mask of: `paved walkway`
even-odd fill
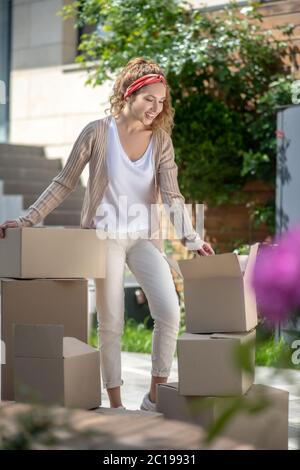
[[[289,449],[300,449],[300,371],[287,370],[283,369],[278,370],[265,367],[257,367],[255,383],[259,383],[272,386],[290,391],[289,422]],[[150,385],[151,371],[151,356],[148,354],[122,352],[122,367],[124,384],[122,387],[122,400],[127,409],[138,409],[144,394],[148,391]],[[174,358],[172,370],[169,378],[169,382],[178,381],[178,377],[177,360]],[[102,392],[102,406],[109,406],[109,402],[106,391]]]

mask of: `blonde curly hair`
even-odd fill
[[[127,88],[132,82],[141,77],[148,74],[154,73],[163,75],[166,80],[165,75],[161,67],[151,60],[143,57],[138,57],[130,60],[117,77],[114,84],[112,94],[109,99],[110,103],[110,108],[105,110],[105,114],[108,110],[113,117],[119,116],[126,103],[123,96]],[[161,128],[171,135],[174,124],[174,117],[175,111],[171,104],[171,96],[168,84],[166,82],[166,98],[163,104],[163,109],[150,125],[151,129],[154,130],[158,128]],[[140,92],[141,89],[134,92],[129,96],[129,100],[134,100],[136,95]]]

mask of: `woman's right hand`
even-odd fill
[[[203,256],[214,255],[215,253],[213,249],[209,243],[205,242],[199,250],[197,250],[197,253],[201,256]]]
[[[18,226],[18,224],[16,220],[8,220],[1,224],[0,227],[0,238],[5,238],[5,230],[8,228],[17,228]]]

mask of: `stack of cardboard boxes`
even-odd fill
[[[259,448],[286,449],[288,444],[288,392],[272,387],[254,384],[255,356],[255,343],[257,320],[257,310],[255,296],[251,286],[251,276],[258,249],[258,243],[250,247],[250,253],[246,260],[233,253],[229,253],[204,257],[197,256],[192,259],[175,262],[169,261],[184,281],[184,290],[186,325],[186,332],[178,338],[177,348],[178,358],[178,383],[159,384],[157,388],[157,411],[163,413],[166,418],[195,422],[208,429],[225,413],[230,413],[236,407],[241,408],[228,422],[222,434]],[[244,410],[252,408],[259,411],[250,414]]]
[[[7,229],[5,238],[0,241],[1,324],[1,334],[3,358],[1,368],[1,400],[29,401],[33,399],[42,403],[63,404],[87,409],[99,406],[101,402],[101,392],[99,352],[87,345],[88,337],[88,278],[100,278],[105,276],[106,242],[97,237],[96,230],[88,230],[76,228],[53,228],[36,227],[30,228]]]

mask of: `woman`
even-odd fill
[[[174,151],[170,135],[173,124],[173,112],[168,84],[161,68],[153,61],[142,58],[136,58],[129,61],[116,80],[110,100],[110,116],[89,123],[81,132],[64,167],[24,216],[0,225],[0,237],[4,237],[5,229],[10,227],[31,226],[40,222],[74,190],[85,165],[89,162],[89,179],[82,208],[81,228],[97,228],[99,236],[105,234],[107,241],[106,279],[96,279],[96,299],[99,327],[101,366],[103,385],[107,390],[111,407],[123,407],[121,397],[121,339],[124,322],[124,268],[126,263],[137,279],[147,297],[154,324],[152,347],[152,376],[150,390],[144,398],[140,409],[155,410],[156,394],[156,384],[167,382],[176,346],[180,317],[178,300],[171,272],[163,251],[162,239],[158,238],[159,226],[156,204],[160,195],[163,203],[174,209],[174,226],[184,246],[203,255],[214,255],[212,247],[203,241],[193,228],[177,183],[177,166],[174,159]],[[140,217],[128,222],[128,215],[137,203]],[[129,210],[124,209],[124,198]]]

